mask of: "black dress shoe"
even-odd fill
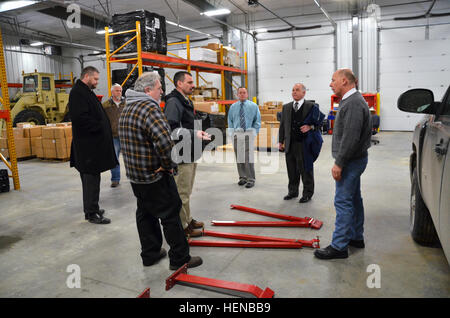
[[[311,200],[311,197],[309,196],[303,196],[299,201],[299,203],[305,203]]]
[[[289,200],[293,198],[298,197],[298,193],[297,195],[290,194],[286,195],[283,199],[285,200]]]
[[[99,209],[99,211],[97,213],[101,216],[103,216],[105,212],[105,210],[103,209]],[[88,213],[85,213],[85,220],[88,220],[89,218]]]
[[[364,240],[350,240],[349,244],[348,245],[353,247],[360,248],[365,248],[365,245]]]
[[[112,221],[111,220],[107,218],[102,216],[98,213],[91,213],[93,214],[89,214],[88,219],[89,222],[95,224],[108,224]]]
[[[343,251],[340,251],[334,248],[330,245],[327,247],[322,249],[318,249],[314,251],[314,254],[317,258],[322,259],[341,259],[348,258],[348,252],[347,250]]]
[[[157,263],[160,259],[164,258],[167,254],[166,250],[163,248],[161,248],[160,252],[156,260],[152,261],[143,261],[143,265],[146,266],[151,266]]]
[[[241,186],[245,185],[247,182],[245,179],[241,179],[240,181],[239,179],[238,185]]]
[[[247,182],[245,186],[245,188],[250,188],[254,187],[254,182]]]

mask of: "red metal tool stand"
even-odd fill
[[[323,222],[309,217],[304,217],[304,218],[281,214],[273,212],[261,210],[243,206],[237,205],[231,205],[231,208],[238,210],[252,213],[285,220],[290,222],[276,222],[264,221],[266,222],[250,221],[245,222],[243,221],[213,221],[212,225],[231,226],[261,226],[268,227],[266,226],[287,227],[309,227],[315,229],[319,229],[323,226]]]
[[[136,297],[138,298],[150,298],[150,288],[146,288],[141,294]]]
[[[228,233],[212,231],[207,230],[203,230],[202,236],[207,236],[227,238],[243,240],[255,242],[273,242],[296,243],[300,243],[303,247],[320,248],[320,241],[318,237],[315,239],[309,240],[293,239],[273,237],[261,236],[252,235],[236,233]],[[206,242],[204,241],[194,241],[190,240],[190,242]],[[192,244],[192,246],[199,246],[201,245],[196,245]]]
[[[275,242],[271,241],[259,242],[254,242],[232,241],[217,241],[195,240],[188,240],[189,246],[195,246],[218,247],[239,247],[262,248],[287,248],[298,249],[302,248],[302,244],[294,242]]]
[[[263,290],[257,286],[228,281],[220,280],[197,276],[187,274],[187,264],[185,264],[181,267],[169,277],[166,280],[166,290],[170,289],[176,284],[181,284],[190,286],[195,287],[212,287],[216,290],[222,290],[227,293],[239,293],[239,295],[243,294],[247,295],[251,297],[262,298],[273,298],[275,292],[269,288]]]

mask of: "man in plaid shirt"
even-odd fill
[[[167,255],[166,251],[162,247],[162,234],[159,222],[160,218],[165,238],[170,247],[169,254],[170,264],[169,269],[176,270],[187,262],[189,267],[195,267],[202,264],[202,258],[189,256],[189,248],[180,219],[179,213],[182,203],[178,193],[173,174],[176,165],[171,159],[171,152],[174,144],[170,136],[170,128],[166,119],[159,106],[162,93],[160,78],[157,73],[150,72],[142,74],[135,82],[134,90],[128,89],[125,94],[127,103],[119,119],[119,134],[127,176],[130,180],[133,192],[137,199],[136,222],[142,249],[141,255],[144,266],[151,266]]]

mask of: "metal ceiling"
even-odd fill
[[[257,5],[249,5],[249,0],[135,0],[131,1],[115,0],[82,0],[72,1],[81,7],[81,28],[73,29],[68,28],[64,23],[70,13],[66,13],[66,7],[72,2],[65,0],[46,0],[33,5],[12,11],[0,12],[0,24],[4,33],[23,37],[45,39],[55,42],[99,48],[104,47],[104,36],[96,34],[95,31],[104,26],[111,18],[112,14],[129,12],[134,10],[143,9],[163,15],[166,19],[197,30],[204,33],[197,33],[172,25],[167,25],[168,40],[172,42],[183,38],[189,33],[192,39],[205,38],[206,33],[221,37],[224,27],[235,27],[247,32],[251,32],[258,28],[264,27],[274,31],[282,31],[315,27],[322,25],[332,26],[332,20],[324,15],[324,10],[332,17],[348,17],[365,8],[368,4],[375,3],[382,7],[399,6],[406,4],[414,4],[417,9],[413,12],[405,12],[406,16],[432,15],[429,9],[433,3],[433,10],[450,9],[450,0],[411,1],[401,0],[265,0],[252,1]],[[201,11],[213,8],[228,8],[232,13],[225,17],[214,17],[210,18],[200,15]]]

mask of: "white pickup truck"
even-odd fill
[[[414,89],[406,91],[399,97],[397,105],[400,110],[413,113],[427,114],[415,127],[412,144],[412,153],[410,157],[411,191],[410,210],[410,229],[412,237],[418,244],[429,246],[441,245],[450,265],[450,156],[449,152],[450,136],[450,85],[441,102],[435,102],[433,92],[426,89]]]

